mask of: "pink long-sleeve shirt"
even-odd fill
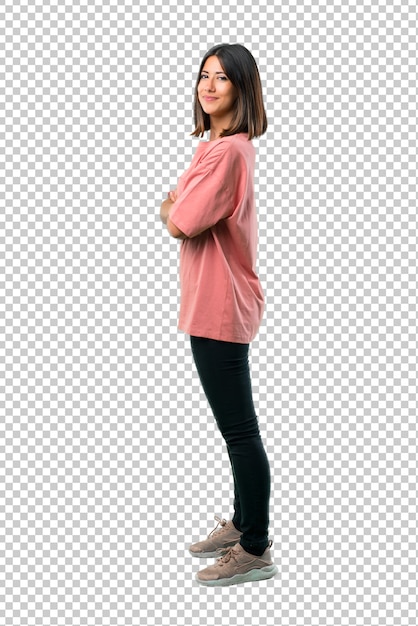
[[[180,253],[180,276],[181,296],[178,328],[191,335],[236,343],[249,343],[257,334],[264,310],[264,294],[255,270],[257,246],[257,223],[254,193],[255,148],[246,134],[237,134],[208,142],[200,141],[189,167],[179,179],[177,189],[177,199],[170,212],[170,221],[189,238],[182,241]]]

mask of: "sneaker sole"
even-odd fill
[[[195,578],[199,584],[206,586],[227,586],[236,584],[240,584],[248,582],[254,582],[269,579],[275,576],[278,572],[277,567],[273,564],[263,568],[250,570],[250,571],[244,574],[238,574],[230,578],[204,581],[199,579],[198,574],[196,574]]]

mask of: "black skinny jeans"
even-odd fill
[[[191,346],[195,363],[205,394],[210,405],[220,431],[226,443],[231,464],[234,482],[234,515],[232,519],[234,526],[243,533],[240,542],[245,551],[261,556],[268,544],[269,508],[270,486],[270,467],[260,435],[257,416],[254,408],[248,359],[249,345],[221,341],[191,336]]]

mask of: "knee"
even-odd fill
[[[224,440],[229,447],[240,446],[251,446],[258,445],[261,443],[261,439],[258,422],[245,426],[240,425],[239,428],[228,429],[222,433]]]

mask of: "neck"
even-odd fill
[[[218,139],[223,130],[229,128],[231,124],[232,118],[227,116],[226,118],[215,120],[212,117],[210,120],[210,141]]]
[[[210,129],[209,141],[213,141],[219,138],[219,135]]]

